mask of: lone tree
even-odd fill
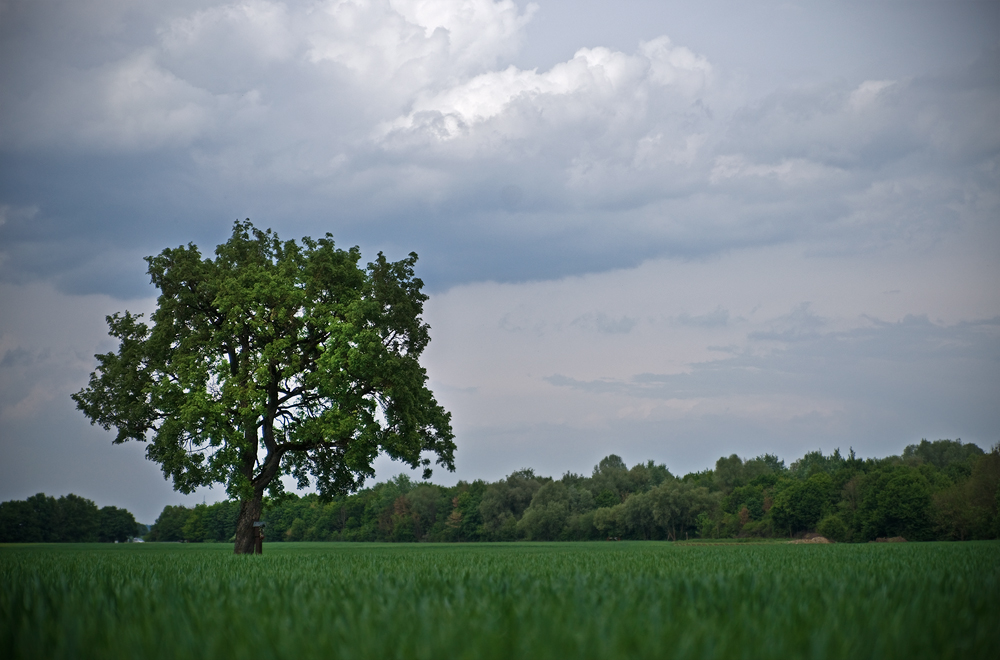
[[[120,340],[119,351],[95,356],[99,363],[87,386],[72,397],[91,423],[116,432],[115,444],[132,440],[148,442],[147,457],[159,463],[178,491],[189,493],[198,487],[223,482],[229,495],[241,501],[234,548],[237,554],[253,553],[253,523],[261,518],[264,492],[281,493],[281,474],[293,475],[301,488],[312,478],[321,495],[335,495],[357,489],[373,472],[372,463],[381,451],[431,476],[429,452],[437,455],[437,463],[453,471],[455,449],[449,416],[426,386],[427,375],[417,360],[429,341],[429,326],[422,322],[423,282],[414,276],[415,253],[398,262],[388,262],[382,254],[365,268],[359,267],[360,251],[336,249],[331,234],[319,240],[280,241],[274,232],[258,230],[248,221],[235,223],[231,239],[216,248],[214,259],[204,258],[193,243],[146,258],[152,282],[161,292],[149,326],[128,311],[107,317],[110,335]]]

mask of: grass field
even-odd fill
[[[325,544],[268,544],[264,556],[233,556],[231,545],[0,545],[0,656],[7,658],[428,658],[950,658],[995,658],[1000,648],[1000,544],[995,542],[912,544],[821,545],[752,544],[699,546],[651,542],[429,545]]]

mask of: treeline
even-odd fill
[[[446,487],[411,480],[404,475],[348,496],[324,502],[318,496],[286,494],[264,501],[267,541],[474,541],[709,538],[788,537],[814,532],[840,542],[861,542],[900,535],[909,540],[959,540],[1000,538],[1000,449],[986,453],[977,446],[947,439],[907,446],[901,456],[861,460],[853,454],[811,452],[788,466],[771,454],[745,460],[735,455],[720,458],[712,469],[676,477],[663,465],[650,461],[629,467],[617,456],[604,457],[589,476],[568,473],[559,479],[540,476],[526,468],[492,484],[479,480]],[[153,541],[232,541],[239,503],[221,502],[213,505],[167,506],[146,538]]]
[[[146,527],[137,523],[130,511],[107,505],[99,509],[93,501],[73,494],[56,498],[39,493],[23,501],[9,501],[0,503],[0,542],[8,543],[55,542],[125,542],[146,532]]]

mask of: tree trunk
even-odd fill
[[[237,521],[234,550],[235,554],[253,554],[255,550],[255,529],[252,524],[259,521],[262,513],[263,490],[255,491],[253,497],[247,500],[241,500],[239,516]]]

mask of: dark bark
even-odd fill
[[[256,548],[257,542],[257,532],[253,525],[261,519],[263,507],[263,493],[268,486],[276,476],[279,470],[281,458],[285,452],[280,450],[269,454],[259,475],[252,480],[253,490],[253,497],[248,500],[242,500],[237,524],[234,550],[234,554],[261,554]],[[249,453],[244,457],[245,463],[245,474],[252,475],[253,467]]]
[[[237,521],[234,550],[235,554],[253,554],[255,549],[255,534],[253,523],[259,521],[262,513],[263,503],[263,489],[255,491],[253,497],[248,500],[241,500],[239,516]]]

